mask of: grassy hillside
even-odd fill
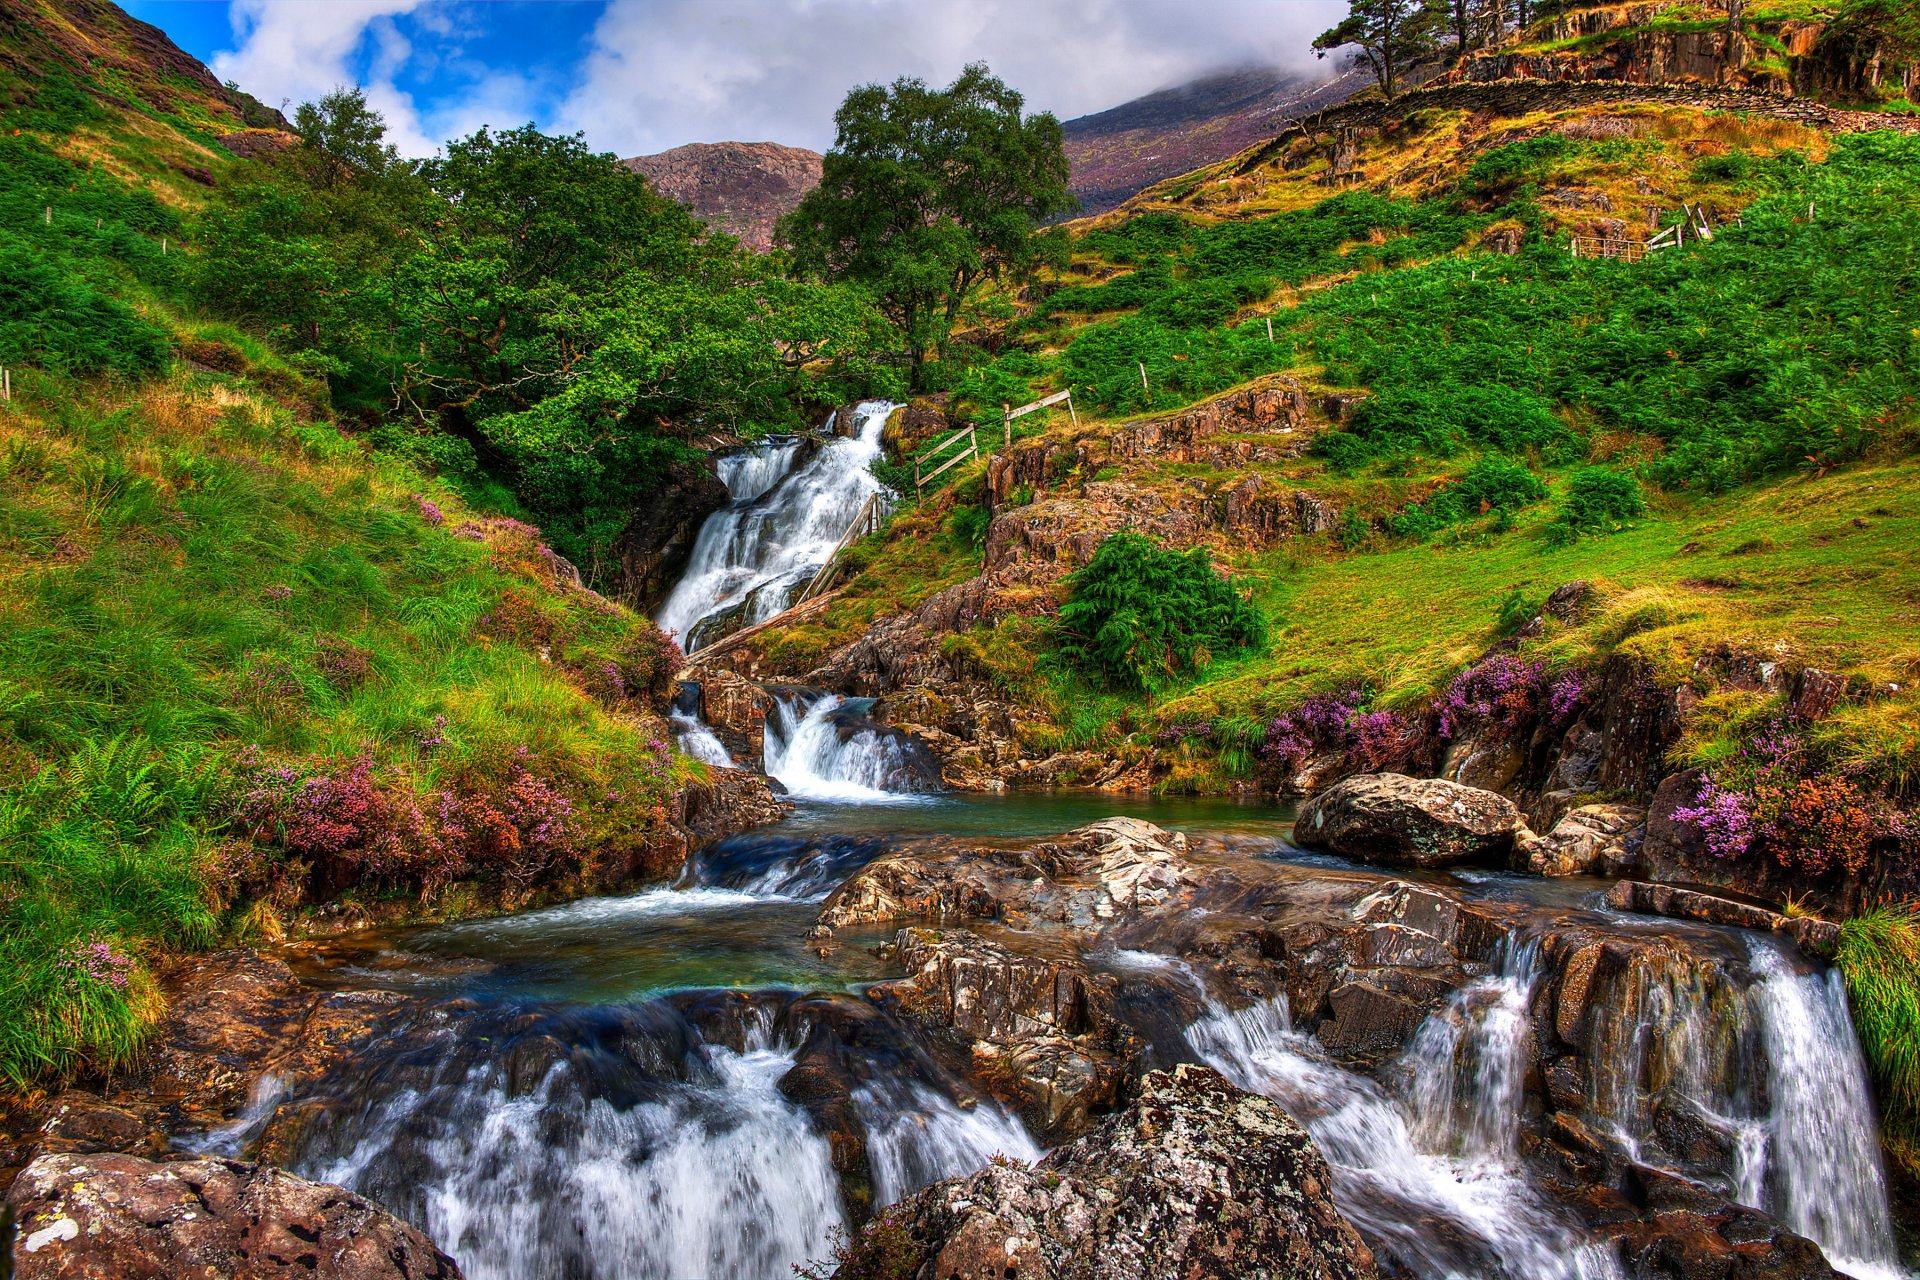
[[[166,111],[108,75],[86,85],[9,60],[16,103],[0,142],[0,365],[12,370],[13,400],[0,404],[0,972],[0,1081],[21,1085],[118,1064],[134,1050],[159,1007],[151,966],[169,950],[268,936],[317,907],[348,918],[386,908],[456,913],[649,872],[678,846],[661,838],[675,789],[700,768],[672,754],[660,708],[678,655],[649,622],[587,590],[529,525],[464,507],[445,486],[332,426],[326,381],[198,303],[189,283],[199,182],[180,172],[205,162],[223,183],[246,164],[207,145],[211,131],[242,123],[216,87],[179,86]]]
[[[1233,205],[1154,206],[1083,228],[1073,272],[1007,324],[1004,353],[958,378],[954,407],[990,418],[996,404],[1071,385],[1089,422],[1043,426],[1062,442],[1103,438],[1131,414],[1165,412],[1270,371],[1363,399],[1342,423],[1323,422],[1305,456],[1232,470],[1149,459],[1107,462],[1103,474],[1067,473],[1054,493],[1116,478],[1179,502],[1197,486],[1218,495],[1250,475],[1333,502],[1343,514],[1334,535],[1253,548],[1214,534],[1214,556],[1259,591],[1274,624],[1268,649],[1159,690],[1148,724],[1259,723],[1304,695],[1361,681],[1386,705],[1413,705],[1497,636],[1498,624],[1573,577],[1601,581],[1610,604],[1584,629],[1538,642],[1557,664],[1630,648],[1678,679],[1704,649],[1722,643],[1843,671],[1900,694],[1850,709],[1829,732],[1862,735],[1847,751],[1912,781],[1911,689],[1920,641],[1911,566],[1896,550],[1913,536],[1920,310],[1901,265],[1915,254],[1918,141],[1888,134],[1833,139],[1790,126],[1648,107],[1595,117],[1525,120],[1479,135],[1464,118],[1415,120],[1360,159],[1393,192],[1316,190],[1313,172],[1278,156]],[[792,670],[887,612],[978,570],[979,469],[963,469],[951,487],[900,518],[900,535],[857,552],[861,572],[821,620],[768,653]],[[1572,260],[1563,246],[1594,192],[1631,192],[1649,172],[1662,179],[1645,204],[1704,202],[1723,217],[1715,241],[1636,265]],[[1020,693],[1059,709],[1064,743],[1118,742],[1123,696],[1101,697],[1048,659],[1048,623],[1039,619],[977,636],[981,657]],[[1523,229],[1518,256],[1481,251],[1489,230]],[[1224,776],[1174,776],[1172,785],[1220,785]],[[1626,505],[1594,508],[1596,483]]]

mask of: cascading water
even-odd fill
[[[892,1203],[933,1182],[968,1174],[985,1166],[996,1155],[1032,1162],[1043,1154],[1019,1121],[991,1100],[979,1100],[965,1108],[920,1081],[894,1077],[870,1083],[855,1091],[853,1099],[867,1133],[869,1158],[873,1172],[876,1207]]]
[[[739,767],[710,726],[701,719],[699,712],[699,689],[695,684],[682,684],[669,712],[669,720],[675,732],[678,745],[686,755],[714,767],[731,769]]]
[[[924,746],[904,735],[858,719],[862,708],[837,694],[814,697],[787,697],[779,699],[764,721],[764,769],[797,797],[852,803],[898,802],[938,787],[939,768]]]
[[[881,453],[881,433],[895,404],[872,400],[856,407],[856,434],[828,441],[795,470],[798,443],[790,440],[765,444],[722,460],[719,473],[733,500],[703,524],[684,574],[660,610],[656,621],[691,654],[716,637],[730,620],[742,626],[769,619],[784,610],[793,596],[826,562],[870,496],[886,493],[870,466]]]
[[[1898,1264],[1878,1136],[1863,1059],[1848,1009],[1843,981],[1837,970],[1819,974],[1795,965],[1773,940],[1756,938],[1751,943],[1757,984],[1749,992],[1760,1026],[1769,1070],[1771,1106],[1767,1119],[1766,1168],[1767,1205],[1787,1226],[1819,1243],[1837,1269],[1865,1280],[1893,1280],[1904,1275]]]
[[[530,1089],[515,1079],[531,1065],[513,1051],[477,1060],[449,1054],[424,1081],[391,1089],[375,1104],[330,1126],[301,1168],[308,1176],[348,1186],[403,1211],[458,1260],[471,1280],[575,1277],[579,1280],[646,1280],[685,1275],[754,1280],[785,1274],[793,1263],[827,1255],[833,1229],[844,1224],[830,1147],[803,1110],[779,1095],[777,1082],[792,1066],[793,1052],[751,1035],[742,1051],[704,1043],[684,1029],[622,1028],[620,1034],[575,1043],[569,1056],[549,1064]],[[537,1069],[544,1043],[529,1036],[501,1046],[525,1050]]]
[[[1681,1173],[1720,1181],[1741,1202],[1766,1211],[1822,1246],[1836,1269],[1864,1280],[1901,1280],[1865,1065],[1837,971],[1818,972],[1795,959],[1775,939],[1753,934],[1745,939],[1752,978],[1649,947],[1637,954],[1606,1014],[1595,1023],[1589,1052],[1598,1069],[1589,1087],[1591,1108],[1636,1159],[1663,1165],[1659,1133],[1662,1112],[1677,1112],[1719,1134],[1726,1154],[1711,1166],[1681,1169]]]
[[[1189,1029],[1188,1039],[1203,1059],[1241,1086],[1275,1097],[1308,1129],[1335,1173],[1336,1197],[1347,1216],[1401,1266],[1428,1280],[1621,1280],[1617,1263],[1601,1248],[1587,1242],[1542,1200],[1512,1157],[1512,1136],[1518,1125],[1525,993],[1532,986],[1531,958],[1522,952],[1504,974],[1466,988],[1417,1035],[1406,1065],[1410,1098],[1397,1098],[1380,1084],[1329,1061],[1311,1038],[1292,1030],[1283,998],[1235,1012],[1218,1005]],[[1465,1111],[1464,1124],[1428,1121],[1427,1106],[1441,1107],[1443,1116]]]

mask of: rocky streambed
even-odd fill
[[[782,1277],[797,1263],[846,1277],[1211,1275],[1573,1278],[1900,1276],[1871,1103],[1838,981],[1790,933],[1656,917],[1610,905],[1604,882],[1471,870],[1380,869],[1293,845],[1283,813],[1197,807],[1102,820],[1056,835],[1061,807],[919,796],[853,810],[805,804],[789,823],[710,845],[680,885],[467,924],[208,957],[174,975],[177,997],[155,1050],[136,1072],[50,1100],[25,1138],[13,1191],[18,1275],[280,1275],[532,1277]]]

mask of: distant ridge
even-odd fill
[[[646,177],[656,190],[685,205],[716,229],[736,236],[761,251],[771,247],[775,223],[821,181],[822,155],[812,151],[769,142],[690,143],[656,154],[630,158],[621,163]]]
[[[1083,215],[1110,210],[1148,186],[1226,158],[1281,131],[1288,122],[1344,101],[1372,82],[1363,71],[1331,75],[1263,67],[1249,67],[1212,74],[1180,86],[1157,91],[1114,108],[1068,121],[1064,126],[1074,192],[1081,200]]]

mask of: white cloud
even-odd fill
[[[1052,110],[1063,119],[1101,110],[1216,69],[1260,64],[1305,67],[1311,38],[1345,13],[1345,0],[930,0],[612,0],[594,32],[594,47],[581,66],[582,81],[561,108],[557,125],[584,130],[593,146],[626,154],[656,151],[689,141],[771,140],[823,149],[832,142],[832,114],[850,87],[910,75],[945,84],[969,61],[982,61],[1026,96],[1030,108]]]
[[[232,80],[268,103],[313,101],[341,84],[353,84],[359,79],[348,67],[371,31],[376,42],[375,73],[364,85],[369,103],[386,117],[390,140],[406,155],[427,155],[436,148],[438,139],[430,136],[410,95],[396,86],[391,77],[410,52],[404,37],[392,24],[392,17],[410,13],[430,0],[325,0],[308,4],[270,0],[232,0],[230,13],[238,48],[215,55],[211,68],[221,80]]]

